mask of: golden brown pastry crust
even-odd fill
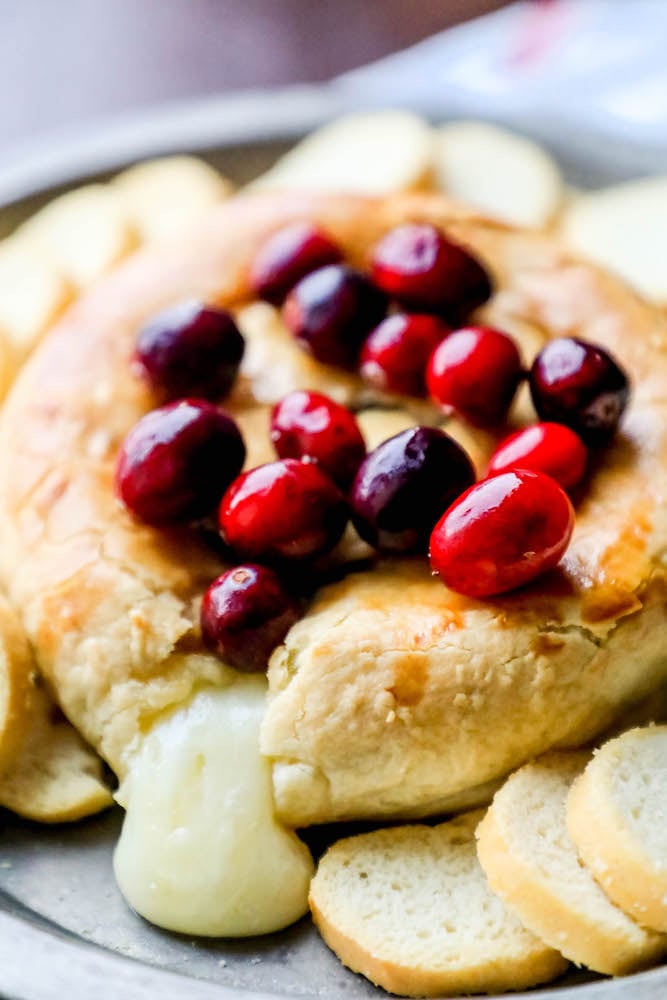
[[[166,708],[185,700],[196,686],[220,680],[222,665],[199,647],[196,599],[221,565],[188,531],[160,531],[136,524],[114,499],[113,472],[116,451],[127,429],[153,404],[144,386],[130,374],[129,361],[137,328],[152,312],[185,297],[198,296],[230,307],[245,304],[247,264],[264,236],[290,218],[315,217],[341,241],[353,262],[363,263],[376,239],[396,222],[413,218],[429,218],[478,252],[493,273],[499,291],[478,316],[514,332],[529,356],[548,336],[574,333],[611,348],[633,375],[634,393],[622,432],[592,477],[578,508],[577,530],[561,571],[521,593],[483,604],[451,594],[429,576],[425,562],[387,565],[324,590],[273,659],[270,675],[273,697],[263,729],[264,751],[276,758],[275,785],[279,809],[290,822],[315,822],[346,816],[426,813],[441,807],[550,746],[579,744],[610,723],[620,707],[645,695],[667,676],[664,550],[667,546],[666,457],[667,326],[663,317],[602,272],[578,262],[548,238],[513,230],[434,196],[408,196],[381,202],[347,197],[256,196],[236,199],[213,211],[206,223],[176,245],[142,251],[77,303],[47,338],[22,374],[6,405],[0,430],[0,561],[13,601],[21,609],[40,663],[66,713],[121,774],[142,731]],[[313,362],[295,348],[264,311],[251,334],[246,374],[229,404],[244,422],[253,421],[252,406],[314,380],[346,401],[361,401],[365,393],[359,382]]]

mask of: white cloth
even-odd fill
[[[352,88],[368,105],[399,104],[424,109],[433,117],[481,116],[521,126],[557,145],[559,135],[576,136],[579,151],[594,155],[601,140],[608,156],[610,139],[614,146],[617,168],[623,173],[626,161],[636,169],[667,169],[667,0],[524,0],[439,34],[400,53],[337,78],[336,84],[346,90]]]

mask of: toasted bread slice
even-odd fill
[[[0,595],[0,774],[13,764],[21,750],[31,721],[33,707],[31,702],[33,661],[31,652],[23,629],[15,613],[4,597]]]
[[[119,173],[111,182],[111,187],[120,197],[143,242],[154,242],[172,236],[204,215],[207,209],[233,194],[233,185],[206,162],[196,157],[182,155],[153,159],[139,163]]]
[[[432,134],[426,122],[410,112],[392,110],[344,116],[310,134],[276,163],[272,168],[253,183],[252,188],[312,191],[329,191],[376,195],[383,195],[429,187],[432,180]]]
[[[572,782],[581,773],[589,758],[588,752],[548,754],[511,775],[497,793],[477,833],[479,859],[492,888],[531,930],[574,962],[601,973],[620,975],[650,965],[667,951],[667,937],[641,928],[609,900],[580,861],[577,851],[568,834],[566,823],[566,800]]]
[[[311,885],[310,902],[314,920],[325,940],[345,965],[391,992],[411,996],[515,990],[552,980],[568,966],[563,957],[529,932],[490,889],[476,857],[474,831],[483,813],[477,810],[435,827],[416,825],[379,830],[338,841],[323,857]]]
[[[73,298],[73,287],[58,267],[27,241],[17,238],[9,238],[0,243],[0,326],[7,333],[8,349],[13,353],[10,368],[12,376],[21,363],[63,311]],[[0,376],[0,385],[6,389],[11,381],[4,377],[4,367]]]
[[[570,246],[621,276],[648,299],[662,305],[667,304],[667,269],[664,264],[667,253],[667,175],[619,184],[574,198],[563,213],[560,225],[560,234]]]
[[[456,199],[479,208],[493,216],[515,224],[540,228],[547,226],[559,210],[564,196],[562,176],[554,159],[538,144],[517,134],[488,123],[475,121],[462,121],[443,125],[435,131],[435,162],[437,183],[440,189]]]
[[[77,289],[88,287],[117,263],[139,244],[138,235],[119,194],[108,185],[90,184],[73,190],[53,200],[21,226],[14,236],[44,256],[47,261],[60,270]]]
[[[583,860],[611,900],[642,925],[667,933],[667,726],[654,726],[629,731],[603,745],[574,783],[568,797],[567,822],[569,832]]]
[[[31,699],[31,706],[23,743],[11,766],[0,774],[0,805],[28,819],[45,823],[57,823],[77,820],[106,808],[113,803],[111,792],[104,782],[102,763],[63,716],[42,688],[35,685]]]

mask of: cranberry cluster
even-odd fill
[[[368,275],[345,264],[341,250],[327,234],[308,223],[293,223],[273,235],[255,257],[249,279],[255,294],[282,308],[286,323],[300,344],[322,362],[358,368],[363,378],[384,391],[422,396],[428,392],[438,405],[480,425],[503,425],[519,383],[526,377],[540,422],[510,436],[494,451],[485,478],[476,483],[473,465],[462,447],[441,429],[419,425],[394,436],[368,454],[354,414],[322,393],[296,390],[273,408],[270,430],[278,460],[242,473],[246,450],[235,420],[213,403],[229,393],[243,356],[243,339],[230,313],[190,302],[154,317],[139,333],[134,363],[163,405],[144,416],[126,437],[117,464],[117,491],[129,511],[152,525],[197,521],[217,511],[219,530],[226,545],[243,563],[214,580],[204,597],[201,614],[202,637],[219,655],[240,669],[261,670],[299,614],[299,604],[279,577],[284,567],[318,559],[338,544],[349,518],[362,538],[384,554],[429,553],[432,568],[450,588],[473,597],[486,597],[519,587],[559,563],[573,531],[574,513],[567,492],[584,477],[589,447],[601,445],[613,434],[628,399],[628,380],[616,363],[603,349],[574,338],[553,339],[538,355],[526,376],[513,338],[491,327],[459,325],[491,295],[491,282],[479,261],[428,223],[396,226],[375,246]]]

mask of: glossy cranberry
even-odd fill
[[[287,395],[274,407],[271,418],[271,439],[280,458],[307,458],[317,462],[328,475],[343,488],[347,489],[366,453],[365,444],[354,415],[344,407],[325,395],[314,391],[298,390]]]
[[[271,652],[282,642],[290,628],[300,617],[299,604],[285,589],[276,573],[268,567],[248,563],[231,569],[216,579],[207,589],[201,605],[201,629],[205,644],[229,665],[246,672],[265,671]]]
[[[489,299],[492,291],[490,280],[486,270],[474,256],[460,245],[449,240],[433,225],[426,223],[406,223],[391,230],[375,247],[372,258],[372,275],[374,282],[390,296],[409,308],[418,311],[433,311],[462,318]]]
[[[556,565],[567,548],[574,526],[574,512],[568,496],[552,478],[542,473],[518,470],[491,477],[474,485],[451,506],[436,525],[431,536],[429,553],[432,568],[450,589],[472,597],[480,598],[502,593],[522,586]]]
[[[341,251],[325,232],[308,222],[298,221],[289,224],[277,231],[262,245],[252,264],[250,272],[250,286],[256,295],[274,304],[281,304],[287,294],[295,284],[309,273],[326,265],[339,262],[342,258]]]
[[[474,469],[465,451],[449,436],[436,428],[420,426],[402,432],[384,442],[366,457],[356,476],[351,493],[352,520],[361,537],[382,551],[398,553],[425,551],[431,530],[442,513],[460,493],[467,489],[475,479]]]
[[[329,265],[309,274],[294,287],[286,299],[283,314],[287,325],[301,345],[320,361],[349,368],[355,363],[362,343],[369,331],[380,322],[386,313],[387,303],[386,296],[362,274],[344,265]]]
[[[290,459],[284,459],[255,468],[242,475],[229,487],[222,500],[219,511],[219,523],[224,539],[231,548],[244,558],[263,560],[300,559],[315,557],[331,549],[340,538],[348,518],[348,508],[343,496],[332,481],[316,464]]]
[[[208,399],[220,399],[228,394],[236,377],[244,351],[244,340],[232,316],[226,311],[206,306],[197,301],[188,301],[157,314],[141,330],[137,339],[135,357],[139,368],[161,399],[170,400],[191,396]]]
[[[455,410],[474,424],[485,426],[501,422],[505,417],[523,373],[518,349],[511,337],[493,328],[478,326],[456,330],[436,348],[429,361],[426,376],[428,390],[433,399],[448,410]]]
[[[412,314],[396,313],[383,320],[370,334],[363,346],[360,361],[360,371],[363,378],[370,384],[383,391],[416,396],[422,396],[426,394],[425,371],[428,360],[435,347],[451,332],[449,327],[437,317],[429,314]]]
[[[629,382],[625,373],[608,353],[596,345],[572,338],[559,338],[549,342],[537,355],[530,372],[530,389],[534,405],[542,420],[559,422],[570,427],[588,444],[597,445],[605,443],[615,431],[628,401],[629,393]]]
[[[212,404],[203,400],[189,399],[166,405],[145,415],[128,434],[120,451],[116,471],[116,483],[119,496],[131,512],[141,520],[151,524],[190,520],[202,517],[214,509],[225,490],[242,468],[245,457],[244,441],[233,419]]]
[[[587,450],[581,439],[569,428],[557,423],[540,423],[521,430],[511,435],[501,442],[492,455],[488,468],[488,474],[491,475],[520,468],[547,474],[557,481],[564,489],[571,489],[584,477],[587,461]]]

